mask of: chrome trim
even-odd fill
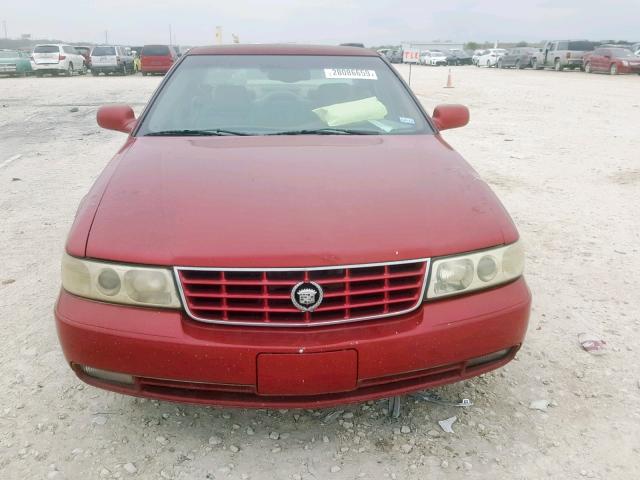
[[[304,327],[309,328],[352,323],[403,315],[414,311],[422,305],[430,270],[431,258],[420,258],[418,259],[364,264],[342,265],[314,267],[296,267],[288,268],[284,267],[266,268],[232,268],[210,267],[184,267],[174,266],[173,269],[181,300],[187,315],[194,320],[205,323],[238,326],[283,328],[296,327]],[[352,318],[347,320],[332,320],[309,323],[278,323],[256,322],[241,322],[205,319],[195,316],[190,310],[185,296],[179,274],[180,270],[197,271],[207,271],[218,272],[222,271],[239,272],[263,272],[306,271],[337,270],[349,268],[365,268],[409,264],[412,263],[425,263],[425,269],[422,287],[416,305],[408,309],[386,314]]]

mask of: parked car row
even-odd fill
[[[134,48],[112,45],[103,45],[92,47],[73,46],[64,44],[46,44],[35,46],[30,54],[17,50],[0,50],[0,74],[15,76],[24,76],[31,75],[42,76],[46,74],[71,76],[75,74],[84,75],[90,71],[94,76],[111,74],[128,75],[141,71],[143,75],[156,74],[164,74],[168,71],[179,56],[175,48],[168,45],[149,45]]]
[[[531,68],[537,70],[548,68],[558,71],[579,69],[589,73],[601,72],[613,75],[621,74],[636,73],[640,74],[640,44],[630,45],[599,45],[593,42],[564,40],[547,42],[542,48],[521,47],[508,50],[500,49],[492,49],[476,51],[473,57],[473,62],[477,67],[513,68],[518,69]]]

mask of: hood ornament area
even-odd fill
[[[314,282],[301,282],[295,285],[291,291],[291,300],[295,307],[302,312],[312,312],[319,307],[323,299],[323,290],[321,286]]]

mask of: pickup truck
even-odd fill
[[[533,69],[553,68],[557,71],[561,71],[568,68],[573,70],[577,68],[583,69],[583,56],[588,52],[594,50],[595,44],[591,42],[583,40],[559,40],[547,42],[541,50],[530,59]]]

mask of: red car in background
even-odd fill
[[[165,74],[170,70],[177,58],[177,54],[172,46],[166,45],[145,45],[142,49],[140,56],[141,60],[141,70],[143,75],[156,74]]]
[[[635,73],[640,74],[640,56],[633,53],[630,49],[625,48],[601,47],[588,54],[583,59],[585,72],[590,73],[601,72],[608,73],[612,75]]]
[[[525,339],[532,297],[523,276],[524,252],[516,227],[491,189],[439,133],[468,124],[469,111],[462,105],[440,105],[430,117],[393,67],[375,51],[352,47],[238,45],[191,49],[169,73],[138,120],[129,105],[104,106],[98,111],[97,122],[104,128],[128,133],[128,138],[81,203],[70,232],[62,262],[62,288],[55,310],[58,335],[68,364],[84,382],[116,392],[173,401],[243,407],[312,408],[391,397],[466,379],[500,367],[512,360]]]

